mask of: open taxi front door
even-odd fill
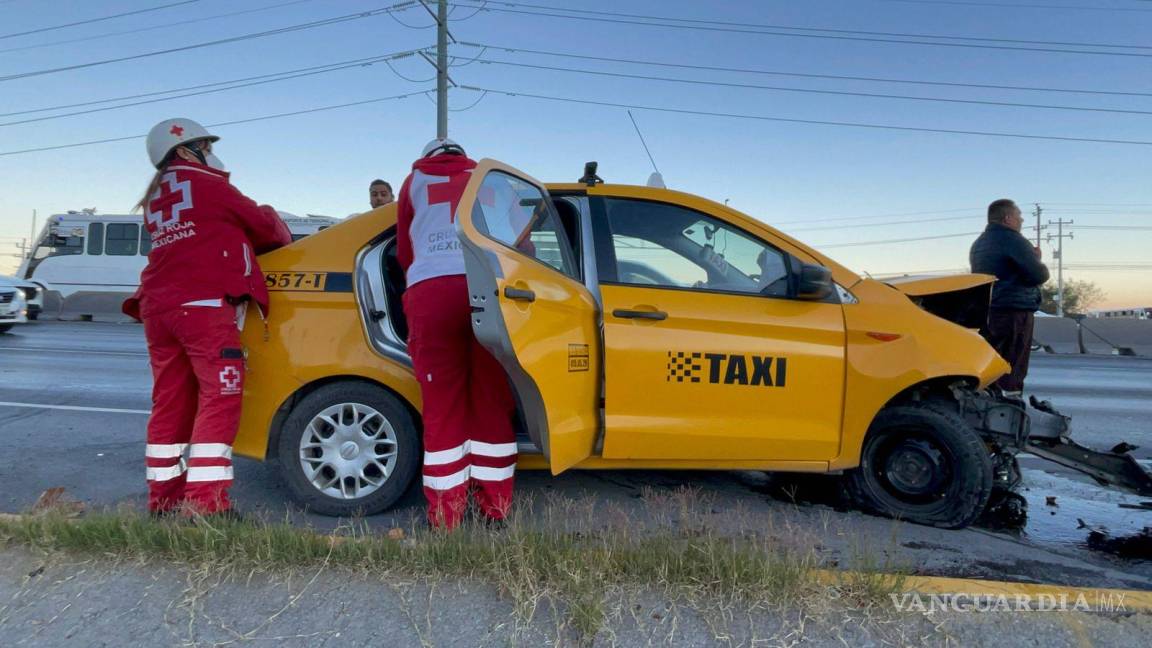
[[[595,298],[580,281],[580,267],[548,192],[533,178],[500,162],[484,159],[475,168],[454,215],[465,260],[474,331],[479,341],[498,359],[510,377],[530,437],[547,457],[555,475],[592,455],[600,432],[600,357],[599,313]]]

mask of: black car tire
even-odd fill
[[[937,527],[955,529],[968,526],[980,516],[987,506],[993,488],[993,467],[986,444],[956,413],[922,403],[887,407],[879,413],[870,428],[862,450],[861,465],[847,474],[846,488],[858,506],[871,513]]]
[[[329,516],[371,515],[388,510],[408,489],[419,470],[421,451],[421,436],[411,413],[401,401],[386,389],[371,383],[359,381],[345,381],[322,386],[304,397],[291,411],[280,430],[276,453],[280,472],[294,499],[311,512]],[[383,483],[373,491],[361,497],[345,498],[327,494],[311,481],[301,461],[303,441],[308,427],[320,414],[331,408],[352,404],[376,410],[394,433],[396,454],[394,466]]]
[[[13,328],[13,324],[2,324],[4,325],[0,325],[0,334],[2,334],[6,333]]]

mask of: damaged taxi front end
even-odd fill
[[[1029,403],[1001,396],[999,391],[982,384],[977,388],[969,382],[957,381],[947,386],[960,416],[986,440],[992,453],[995,487],[1004,490],[1012,489],[1020,482],[1020,475],[1015,457],[1023,451],[1091,476],[1100,484],[1124,489],[1143,495],[1152,495],[1152,478],[1129,453],[1134,447],[1120,442],[1109,451],[1094,450],[1080,445],[1071,438],[1071,418],[1057,411],[1050,402],[1030,397]],[[961,274],[948,276],[907,276],[886,280],[886,284],[898,290],[923,310],[968,329],[977,330],[987,321],[993,276],[980,274]]]

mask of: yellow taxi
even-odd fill
[[[985,318],[992,278],[980,275],[887,282],[862,277],[763,222],[705,198],[663,188],[603,184],[591,169],[579,183],[546,185],[498,161],[480,161],[456,210],[459,241],[465,255],[475,334],[503,365],[517,397],[521,469],[673,469],[844,472],[846,488],[863,509],[941,527],[965,527],[982,512],[995,488],[1010,488],[1019,478],[1013,455],[1029,434],[1026,409],[985,389],[1009,367],[975,331]],[[295,499],[317,513],[335,515],[376,513],[391,506],[418,476],[421,457],[420,394],[405,347],[407,328],[400,304],[405,281],[395,259],[395,205],[354,217],[261,258],[272,297],[269,321],[250,318],[244,333],[249,369],[236,454],[275,461]]]

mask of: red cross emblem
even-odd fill
[[[182,137],[183,133],[185,129],[175,123],[171,128],[169,132],[173,135],[177,137]]]
[[[190,185],[189,181],[177,181],[175,173],[170,172],[164,175],[161,185],[153,196],[148,205],[147,221],[153,231],[168,227],[180,221],[181,212],[192,207]]]
[[[447,181],[427,185],[427,192],[429,205],[443,203],[449,203],[451,212],[450,217],[450,222],[455,222],[456,211],[465,188],[470,178],[470,174],[459,174]]]
[[[238,369],[233,366],[228,366],[219,372],[219,379],[222,386],[221,393],[234,393],[239,391],[241,382],[241,375]]]

